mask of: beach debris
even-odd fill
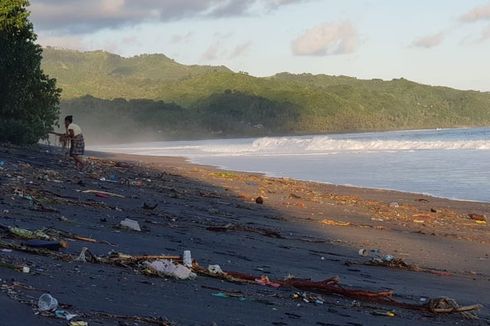
[[[485,222],[487,221],[486,216],[482,214],[471,213],[467,216],[472,220],[476,221]]]
[[[263,204],[264,202],[264,201],[263,197],[260,196],[256,198],[255,201],[257,204]]]
[[[282,287],[286,287],[325,294],[335,294],[350,298],[365,300],[412,310],[430,312],[435,314],[442,313],[446,314],[451,313],[461,313],[467,318],[477,318],[477,316],[470,312],[481,309],[481,305],[477,304],[468,306],[459,306],[454,299],[444,298],[429,299],[428,302],[421,305],[397,301],[393,297],[393,291],[374,291],[345,287],[340,284],[340,278],[336,276],[322,281],[314,281],[307,279],[288,278],[284,280],[271,280],[267,278],[267,282],[276,283]],[[242,273],[225,271],[223,275],[213,275],[216,277],[228,280],[234,282],[240,281],[245,283],[256,282],[257,278],[254,276]],[[201,269],[197,269],[198,265],[194,269],[206,275],[210,275],[208,272]],[[385,313],[384,316],[393,317],[394,315]]]
[[[51,239],[48,235],[41,230],[32,231],[25,229],[14,227],[9,227],[9,232],[14,235],[20,238],[27,239],[40,239],[47,240]]]
[[[399,208],[400,206],[398,202],[394,201],[395,202],[391,202],[389,205],[389,207],[394,208]]]
[[[359,248],[358,254],[361,256],[368,256],[368,254],[369,254],[367,249],[363,248],[361,248],[360,250]]]
[[[84,193],[91,193],[95,194],[95,196],[103,198],[115,197],[118,198],[125,198],[125,196],[118,194],[110,192],[103,191],[90,189],[89,190],[85,190],[81,192]]]
[[[196,274],[194,273],[190,269],[185,266],[180,264],[176,264],[170,260],[158,260],[151,262],[147,261],[143,264],[152,271],[162,275],[169,276],[173,277],[177,279],[192,279],[196,277]]]
[[[395,312],[391,311],[381,311],[377,310],[370,313],[373,315],[378,316],[395,317],[396,316]]]
[[[22,268],[22,272],[26,274],[29,274],[30,272],[30,267],[26,266],[23,266]]]
[[[350,226],[351,224],[350,222],[338,221],[339,220],[325,219],[320,223],[327,225],[334,226]]]
[[[306,303],[313,303],[319,305],[321,305],[325,303],[325,299],[320,296],[305,292],[296,292],[292,295],[292,299],[295,300],[301,300]]]
[[[478,304],[466,306],[461,306],[453,299],[446,297],[440,297],[438,298],[434,298],[429,300],[426,305],[429,311],[433,313],[461,313],[465,318],[470,319],[478,319],[478,317],[473,311],[479,310],[482,306]]]
[[[183,253],[183,265],[189,268],[193,267],[192,266],[192,260],[191,251],[189,250],[185,250]]]
[[[224,274],[223,270],[221,269],[220,265],[209,265],[208,267],[208,271],[212,274]]]
[[[245,301],[246,299],[243,295],[234,293],[224,292],[219,292],[215,293],[210,294],[215,297],[224,298],[235,298],[241,301]]]
[[[87,247],[83,247],[78,257],[74,259],[74,261],[81,262],[90,262],[94,263],[99,261],[97,257],[93,254],[89,250]]]
[[[66,248],[69,246],[67,242],[63,240],[56,241],[42,240],[29,240],[22,243],[25,246],[33,248],[41,249],[45,249],[55,251],[57,251],[62,248]]]
[[[141,228],[138,222],[134,220],[127,218],[126,218],[120,222],[120,225],[129,229],[136,231],[141,231]]]
[[[59,309],[55,311],[55,316],[58,318],[64,319],[68,321],[69,321],[74,318],[78,316],[79,315],[73,314],[72,314],[64,310]]]
[[[258,284],[266,286],[270,286],[276,288],[280,287],[281,285],[278,283],[270,281],[270,280],[268,277],[268,276],[263,275],[259,277],[261,278],[254,279],[256,280],[254,281]]]
[[[39,297],[37,306],[38,306],[39,311],[53,311],[57,309],[58,307],[58,300],[47,293],[44,293]]]
[[[71,321],[69,324],[69,326],[87,326],[89,325],[88,322],[84,321]]]

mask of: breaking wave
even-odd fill
[[[302,137],[268,137],[252,139],[193,141],[145,143],[117,146],[101,146],[93,149],[111,152],[118,152],[143,155],[172,156],[202,156],[206,155],[219,156],[223,155],[236,156],[259,155],[300,155],[333,154],[343,152],[387,152],[433,150],[472,150],[483,151],[490,150],[490,140],[482,139],[436,139],[432,140],[424,139],[388,139],[360,138],[356,139],[348,138],[339,139],[331,136],[304,136]]]

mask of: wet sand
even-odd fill
[[[30,150],[0,146],[0,161],[5,161],[0,170],[0,224],[6,227],[15,226],[31,230],[50,228],[100,240],[94,243],[66,238],[71,246],[59,252],[76,257],[84,246],[98,256],[106,256],[112,251],[134,255],[182,255],[183,250],[191,250],[193,257],[200,265],[219,264],[223,270],[281,279],[290,276],[320,280],[339,275],[342,285],[370,291],[393,290],[395,300],[420,305],[428,298],[444,296],[454,298],[460,305],[483,304],[478,320],[469,320],[458,314],[440,315],[324,293],[306,293],[322,300],[316,303],[294,298],[296,289],[230,282],[202,275],[193,280],[179,280],[145,275],[138,267],[76,262],[51,255],[44,256],[19,250],[0,250],[0,262],[17,266],[30,266],[29,274],[1,267],[0,325],[66,325],[66,321],[54,318],[52,314],[36,315],[35,303],[42,293],[49,292],[70,312],[78,314],[91,325],[147,325],[149,321],[135,321],[134,316],[160,318],[177,325],[405,325],[412,323],[419,325],[457,324],[464,325],[487,325],[490,318],[490,249],[488,225],[471,219],[467,214],[490,215],[490,203],[454,201],[415,194],[339,186],[268,177],[258,174],[218,170],[211,167],[189,164],[184,159],[91,153],[91,167],[81,174],[60,155],[37,149]],[[407,263],[411,270],[395,267],[369,265],[371,258],[358,255],[361,248],[379,250],[381,256],[391,255]],[[142,228],[140,232],[119,228],[119,222],[126,218],[136,220]],[[2,243],[20,244],[23,240],[4,230],[0,237]],[[99,197],[83,190],[95,190],[115,193],[124,197]],[[263,198],[263,204],[256,204],[256,197]],[[396,316],[378,315],[393,311]],[[129,317],[116,319],[115,315]]]

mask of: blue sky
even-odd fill
[[[31,0],[32,19],[41,44],[84,50],[102,49],[125,56],[147,53],[163,53],[181,63],[194,64],[225,65],[236,71],[245,71],[256,76],[266,76],[285,71],[296,73],[308,72],[316,74],[345,75],[368,79],[375,78],[389,79],[402,77],[426,84],[490,91],[490,3],[486,0],[271,0]]]

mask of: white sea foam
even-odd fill
[[[222,155],[242,156],[247,155],[292,155],[315,154],[330,154],[342,152],[385,152],[431,150],[490,150],[490,140],[422,140],[386,139],[338,139],[327,136],[312,136],[308,137],[266,137],[239,142],[207,141],[185,142],[179,142],[180,144],[173,142],[145,143],[131,145],[91,147],[92,149],[111,152],[119,152],[144,155],[213,155],[217,156]]]

